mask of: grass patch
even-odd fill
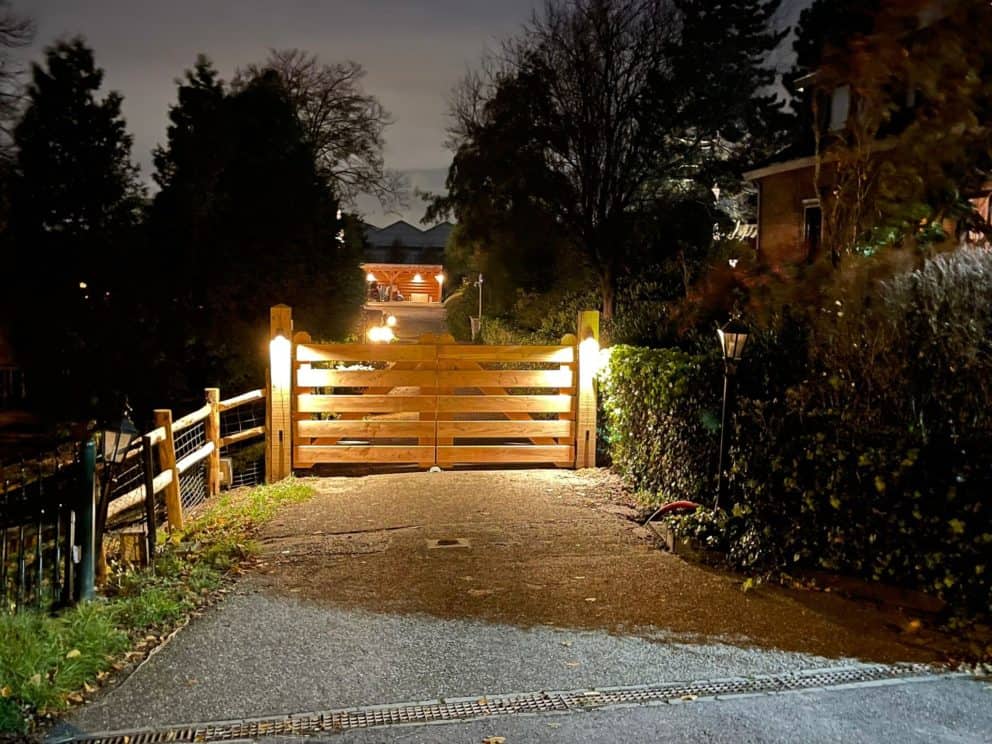
[[[153,571],[116,570],[103,591],[106,599],[80,604],[54,616],[30,610],[14,614],[0,611],[0,733],[23,733],[34,727],[39,716],[65,709],[81,692],[94,690],[127,651],[147,646],[146,637],[164,635],[222,585],[228,573],[256,550],[252,538],[259,527],[272,518],[283,505],[305,501],[313,495],[313,489],[292,479],[242,492],[225,492],[191,521],[184,533],[172,536],[159,550]]]

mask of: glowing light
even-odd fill
[[[397,322],[397,318],[393,315],[389,315],[386,320],[386,325],[391,328],[396,326]]]
[[[595,338],[591,331],[587,330],[585,336],[579,345],[579,350],[580,388],[587,389],[591,388],[600,363],[600,349],[598,340]]]
[[[372,273],[370,272],[366,274],[366,281],[370,283],[377,281],[376,276]]]
[[[416,283],[423,283],[423,279],[420,273],[416,273],[414,276],[412,281]]]
[[[80,289],[84,290],[88,288],[88,284],[84,281],[80,281],[78,285]]]
[[[270,340],[270,375],[272,387],[282,389],[288,388],[291,380],[291,354],[292,346],[290,341],[280,333]]]
[[[395,339],[395,335],[389,326],[374,326],[368,330],[367,335],[369,341],[375,343],[387,343],[392,341]]]
[[[442,286],[446,278],[444,274],[440,273],[435,276],[436,281]]]

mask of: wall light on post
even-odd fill
[[[292,471],[292,421],[291,408],[293,363],[292,324],[292,311],[288,305],[278,305],[270,308],[269,377],[269,428],[267,432],[268,461],[271,472],[267,473],[267,479],[272,482],[288,477]]]
[[[724,364],[724,377],[717,480],[717,491],[714,503],[714,508],[718,508],[723,494],[724,484],[724,461],[726,457],[726,449],[729,445],[729,438],[726,433],[728,402],[731,378],[735,375],[738,364],[742,358],[749,334],[748,329],[739,319],[735,318],[716,330],[721,348]]]
[[[576,419],[575,468],[587,468],[596,466],[596,445],[597,409],[595,383],[595,377],[600,358],[599,335],[599,311],[583,311],[578,314],[577,335],[577,396],[575,413]]]

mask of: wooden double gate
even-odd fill
[[[575,343],[556,346],[487,346],[454,344],[449,338],[426,338],[415,344],[313,344],[301,333],[293,350],[293,469],[325,464],[385,463],[448,467],[464,464],[546,464],[561,467],[575,467],[578,394],[578,351]]]
[[[480,464],[503,465],[517,464],[586,467],[595,466],[596,404],[593,377],[598,347],[598,312],[580,313],[578,337],[569,333],[558,346],[537,346],[456,344],[449,335],[428,335],[411,344],[314,344],[306,332],[293,333],[291,309],[283,304],[271,308],[271,332],[266,457],[269,480],[278,480],[297,470],[322,465],[384,464],[449,467]]]

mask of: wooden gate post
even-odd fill
[[[292,471],[292,424],[291,405],[293,368],[292,351],[292,311],[289,306],[282,304],[270,308],[269,381],[268,399],[270,408],[269,423],[266,433],[266,448],[271,471],[266,477],[270,483],[289,477]]]
[[[576,468],[596,467],[596,448],[597,404],[594,380],[599,354],[599,311],[581,311],[578,316],[578,336],[577,357],[578,376],[576,423]]]
[[[163,427],[165,434],[163,441],[158,445],[160,471],[172,471],[172,481],[166,486],[164,491],[168,522],[171,529],[182,530],[184,521],[179,482],[180,474],[177,467],[175,448],[175,443],[172,427],[172,411],[168,409],[155,409],[153,413],[155,427]]]
[[[220,388],[205,388],[205,400],[211,407],[210,415],[205,419],[205,439],[213,443],[214,448],[208,457],[207,466],[207,474],[208,496],[212,497],[218,495],[220,491],[220,451],[221,447],[220,426],[220,412],[219,408],[220,396]]]

